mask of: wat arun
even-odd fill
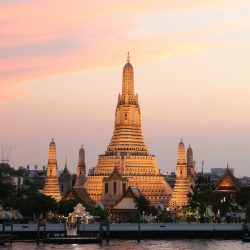
[[[109,179],[113,184],[113,193],[116,194],[120,189],[116,188],[116,180],[112,181],[112,176],[121,176],[123,183],[125,179],[127,182],[123,187],[135,187],[148,199],[151,204],[157,204],[159,203],[167,205],[171,196],[172,190],[161,173],[157,163],[155,155],[150,154],[143,138],[141,124],[141,112],[138,100],[138,95],[134,93],[134,72],[133,67],[130,62],[129,53],[127,61],[123,69],[122,88],[122,93],[118,95],[118,100],[115,115],[115,122],[113,135],[105,153],[99,156],[98,162],[96,167],[92,169],[85,184],[85,187],[91,199],[97,203],[99,202],[106,203],[102,198],[105,190],[104,180]],[[111,190],[110,188],[106,190]]]

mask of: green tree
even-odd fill
[[[246,207],[246,219],[249,224],[250,222],[250,201]]]
[[[27,168],[25,168],[21,166],[18,168],[19,169],[15,171],[15,174],[18,176],[23,176],[23,177],[27,175],[28,173],[28,172]]]
[[[57,209],[57,205],[56,200],[48,196],[46,196],[40,193],[33,193],[26,197],[26,198],[20,208],[21,213],[26,216],[32,216],[34,213],[38,218],[41,213],[42,213],[45,215],[47,212],[52,211],[56,211]]]
[[[195,188],[194,188],[192,193],[189,194],[189,205],[192,211],[199,209],[199,212],[202,216],[206,211],[206,209],[208,205],[212,205],[211,204],[213,193],[213,188],[210,182],[210,178],[209,178],[205,176],[200,176],[196,181]]]
[[[234,208],[232,196],[229,194],[224,193],[220,192],[215,192],[215,187],[211,184],[210,179],[210,178],[205,176],[201,176],[196,180],[196,184],[194,190],[193,188],[193,192],[189,194],[190,207],[192,211],[194,211],[198,209],[202,219],[207,210],[208,206],[212,207],[213,212],[217,213],[219,209],[220,211],[220,215],[225,216],[227,211],[232,210],[238,209]]]
[[[135,197],[136,207],[137,207],[140,214],[144,213],[142,212],[148,213],[150,210],[149,201],[142,195],[138,196]]]
[[[61,215],[68,216],[69,213],[73,212],[74,208],[79,202],[79,200],[77,199],[67,199],[69,200],[64,199],[64,200],[59,201],[58,206],[58,213]]]
[[[247,207],[250,201],[250,188],[248,187],[244,187],[242,188],[241,188],[239,192],[236,195],[236,202],[241,206],[244,208]]]
[[[0,171],[2,174],[6,174],[11,176],[15,175],[16,170],[13,168],[7,163],[0,163]]]
[[[15,192],[15,188],[8,180],[8,182],[6,181],[8,177],[3,176],[2,172],[1,174],[0,172],[0,200],[2,203],[5,199],[9,198],[13,198],[11,197],[13,196]]]
[[[98,206],[96,207],[90,207],[86,206],[86,211],[88,211],[91,215],[95,216],[99,216],[102,221],[105,217],[106,215],[107,217],[107,211]]]

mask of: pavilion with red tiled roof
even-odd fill
[[[128,187],[128,188],[121,198],[120,198],[112,208],[111,211],[112,215],[117,218],[120,218],[123,222],[128,220],[129,216],[137,214],[138,210],[136,201],[136,197],[138,197],[142,195],[142,194],[138,188],[136,187]]]
[[[220,179],[219,184],[215,190],[216,192],[231,193],[235,193],[239,191],[240,191],[240,189],[236,179],[228,167],[227,165],[227,167],[224,174],[222,178]]]
[[[63,198],[64,199],[78,199],[82,201],[83,201],[84,204],[90,206],[90,207],[94,207],[95,203],[89,196],[85,188],[81,187],[73,187],[75,188],[71,188],[68,192]]]

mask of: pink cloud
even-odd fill
[[[128,33],[135,28],[140,28],[139,18],[150,13],[159,12],[159,13],[188,10],[195,10],[207,8],[216,8],[225,5],[229,6],[234,1],[194,1],[185,1],[181,2],[161,0],[156,5],[155,1],[145,1],[142,5],[141,1],[96,1],[86,2],[78,0],[70,1],[63,0],[59,1],[28,1],[0,4],[0,103],[18,97],[24,96],[25,91],[16,87],[18,83],[45,76],[79,70],[88,70],[96,67],[113,66],[120,63],[121,57],[129,49],[135,54],[138,62],[142,62],[150,60],[207,47],[208,44],[201,41],[201,37],[208,36],[226,28],[211,27],[211,30],[206,29],[168,35],[163,33],[158,37],[149,32],[130,39]]]

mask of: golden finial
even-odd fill
[[[130,55],[128,51],[127,56],[127,63],[131,62],[130,61]]]
[[[51,142],[54,142],[54,138],[53,135],[51,140],[53,141]]]

